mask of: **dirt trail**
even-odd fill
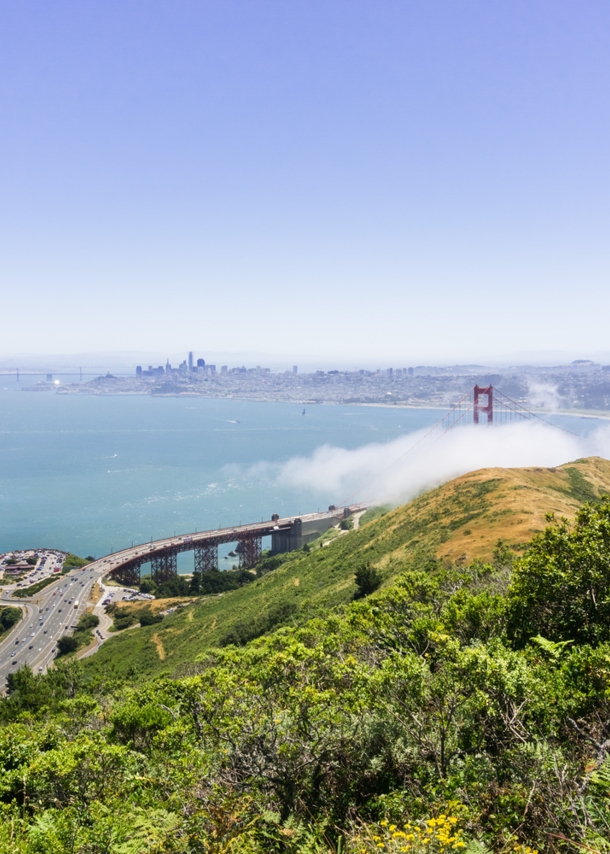
[[[151,637],[151,641],[155,644],[159,658],[161,661],[165,660],[165,652],[162,641],[157,633]]]

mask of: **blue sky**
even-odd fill
[[[333,0],[101,1],[27,0],[0,4],[0,277],[2,316],[0,354],[100,351],[257,351],[407,363],[414,361],[479,361],[522,351],[561,350],[580,357],[610,350],[609,128],[610,4],[603,2],[437,0]]]

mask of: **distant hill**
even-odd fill
[[[610,461],[592,456],[556,468],[486,469],[472,472],[424,494],[324,546],[325,536],[309,554],[300,551],[290,554],[281,566],[239,590],[201,599],[164,619],[162,623],[128,631],[106,642],[99,652],[81,664],[91,676],[154,676],[165,673],[176,677],[200,671],[209,649],[225,643],[243,641],[283,624],[299,623],[349,602],[355,594],[354,571],[362,563],[369,563],[381,572],[386,587],[407,568],[423,568],[435,561],[468,564],[474,559],[490,560],[499,539],[518,552],[523,550],[533,535],[545,528],[545,515],[550,513],[571,518],[583,503],[610,492]]]

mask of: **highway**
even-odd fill
[[[106,571],[98,560],[82,569],[75,569],[60,577],[30,599],[13,599],[11,594],[14,588],[5,588],[0,599],[0,604],[21,607],[24,617],[0,644],[0,691],[5,689],[7,673],[15,671],[27,663],[35,673],[44,671],[55,657],[58,637],[71,632],[86,609],[95,582]]]
[[[7,674],[27,664],[35,672],[44,672],[55,658],[57,641],[63,634],[71,634],[80,617],[87,609],[94,584],[105,575],[133,560],[145,556],[147,560],[171,547],[190,550],[200,543],[218,540],[226,542],[236,540],[242,534],[258,534],[262,536],[290,525],[296,517],[288,517],[283,519],[165,538],[125,549],[95,561],[82,568],[77,568],[58,578],[34,596],[24,599],[11,597],[16,585],[5,586],[0,598],[0,604],[20,607],[25,615],[0,643],[0,693],[5,691]],[[332,513],[314,513],[298,517],[304,522],[332,516]],[[366,505],[356,505],[353,512],[361,512]]]

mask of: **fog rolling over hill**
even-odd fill
[[[349,501],[363,500],[378,503],[397,503],[408,500],[420,492],[467,472],[483,467],[558,466],[566,460],[595,455],[610,457],[610,422],[586,435],[578,435],[539,420],[513,424],[495,425],[491,430],[482,426],[457,428],[442,434],[438,432],[429,435],[427,428],[407,434],[387,443],[373,443],[351,450],[323,445],[308,457],[294,458],[276,470],[280,482],[309,489],[320,489]]]
[[[436,561],[467,565],[475,559],[490,560],[500,539],[519,555],[533,536],[544,529],[548,512],[572,518],[584,501],[593,500],[610,491],[610,461],[595,457],[550,468],[492,468],[471,472],[426,493],[371,522],[354,531],[332,540],[324,534],[309,555],[299,551],[282,556],[282,563],[270,572],[265,566],[257,579],[245,586],[218,596],[208,596],[165,618],[161,624],[127,632],[105,643],[97,654],[83,663],[89,673],[123,676],[134,671],[144,678],[164,673],[177,676],[195,672],[204,666],[209,649],[221,644],[264,633],[282,624],[304,624],[308,619],[350,602],[355,592],[354,574],[356,566],[367,562],[381,573],[384,586],[391,585],[404,571],[423,568]]]

